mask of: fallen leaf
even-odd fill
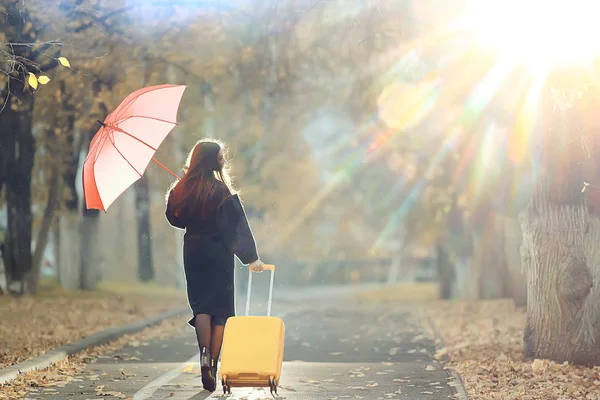
[[[114,391],[113,391],[96,390],[96,391],[95,395],[101,397],[114,397],[122,399],[127,399],[127,396],[120,392]]]

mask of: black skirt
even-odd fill
[[[184,266],[187,285],[187,293],[189,304],[194,316],[188,323],[193,327],[196,314],[205,314],[226,319],[236,314],[235,305],[234,270],[234,253],[228,249],[220,237],[216,236],[205,238],[186,235],[184,241]]]

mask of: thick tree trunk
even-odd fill
[[[138,271],[139,279],[143,282],[147,282],[154,279],[154,269],[152,255],[150,216],[149,212],[150,204],[150,190],[147,177],[145,175],[135,183],[135,196],[136,216],[138,232]]]
[[[11,96],[8,104],[2,114],[1,122],[4,127],[9,126],[3,134],[10,136],[1,144],[4,146],[9,145],[4,154],[8,156],[7,163],[8,168],[5,174],[6,201],[7,207],[7,230],[5,240],[6,253],[4,257],[8,284],[10,290],[17,293],[23,293],[25,289],[24,280],[32,265],[32,256],[31,247],[32,237],[31,182],[35,150],[35,144],[31,129],[33,105],[33,97],[26,93],[21,99]],[[23,84],[15,79],[12,83],[12,90],[23,94]]]
[[[526,212],[523,235],[527,248],[524,252],[524,258],[528,279],[527,324],[524,336],[524,353],[527,358],[543,358],[585,365],[600,365],[600,308],[600,292],[593,282],[600,282],[600,219],[589,213],[585,205],[561,205],[548,203],[542,195],[539,201],[529,206]]]
[[[527,323],[524,335],[524,357],[529,358],[542,358],[583,365],[600,365],[600,291],[597,284],[600,280],[600,189],[596,186],[600,179],[598,164],[598,134],[600,127],[597,111],[600,106],[600,92],[592,85],[581,97],[573,100],[570,107],[555,107],[551,101],[542,109],[547,123],[542,127],[544,134],[543,147],[536,161],[539,168],[532,198],[522,216],[523,244],[523,262],[527,275],[528,290],[527,303]],[[582,193],[583,181],[594,183]]]

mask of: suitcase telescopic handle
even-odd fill
[[[271,270],[270,283],[269,294],[267,310],[267,316],[271,316],[272,299],[273,295],[274,279],[275,266],[271,264],[265,264],[264,267],[265,270]],[[245,315],[249,317],[250,307],[251,289],[253,272],[249,269],[248,287],[247,294],[246,306]]]

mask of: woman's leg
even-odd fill
[[[203,347],[209,349],[210,349],[211,343],[211,316],[207,314],[196,314],[194,323],[198,344],[201,351]]]
[[[212,327],[211,344],[211,353],[215,361],[219,360],[220,353],[223,340],[224,330],[224,325],[215,325]]]
[[[213,357],[214,361],[214,373],[216,379],[217,373],[219,359],[223,340],[224,331],[225,319],[220,317],[213,317],[213,322],[211,336],[211,353]]]
[[[216,389],[216,381],[213,375],[212,366],[211,339],[211,316],[207,314],[196,314],[194,323],[197,339],[201,354],[200,359],[200,364],[203,385],[206,390],[213,391]]]

